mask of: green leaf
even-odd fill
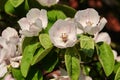
[[[115,74],[120,66],[120,62],[116,62],[114,68],[114,72]]]
[[[53,46],[48,34],[40,34],[39,39],[41,44],[45,49],[49,48]]]
[[[43,49],[42,46],[34,56],[31,64],[32,65],[33,65],[40,61],[51,51],[52,47],[51,47],[47,49]]]
[[[47,12],[49,13],[47,14],[48,16],[48,20],[52,22],[54,22],[59,19],[65,19],[66,17],[66,16],[62,11],[58,10],[52,10]]]
[[[12,72],[13,76],[16,80],[25,80],[23,76],[22,75],[22,74],[20,70],[16,68],[12,68]]]
[[[115,79],[113,80],[120,80],[120,66],[119,69],[118,68],[117,72],[115,76]]]
[[[36,37],[26,37],[23,39],[22,46],[22,51],[24,51],[25,47],[38,41],[40,40]]]
[[[28,0],[25,0],[25,10],[28,11],[29,9],[29,7]]]
[[[31,63],[33,58],[33,56],[37,48],[41,46],[40,45],[38,41],[37,43],[31,44],[25,47],[23,54],[23,56],[21,62],[21,71],[24,77],[26,77]]]
[[[12,16],[14,16],[15,12],[15,10],[13,6],[10,2],[9,0],[5,3],[5,4],[4,8],[6,13]]]
[[[54,53],[54,50],[51,50],[49,54],[40,62],[42,62],[41,65],[42,69],[43,69],[48,73],[52,71],[53,71],[53,70],[58,62],[58,55],[55,51]]]
[[[114,68],[114,64],[115,62],[113,53],[111,48],[107,43],[103,42],[99,42],[96,47],[97,51],[97,54],[100,62],[105,72],[106,76],[109,76],[112,72]]]
[[[80,63],[79,54],[76,48],[72,47],[74,48],[68,48],[65,53],[65,63],[68,74],[70,76],[71,80],[78,80],[80,75]]]
[[[65,5],[61,4],[63,5],[60,4],[57,4],[57,5],[50,7],[53,9],[62,10],[60,11],[64,12],[64,14],[68,17],[74,17],[74,16],[76,12],[77,11],[73,8],[69,6]]]
[[[9,0],[14,7],[18,7],[20,5],[25,1],[23,0]]]
[[[90,37],[83,35],[81,35],[79,39],[80,39],[80,45],[81,49],[84,53],[90,57],[92,57],[92,56],[94,52],[94,40]]]
[[[27,76],[25,80],[43,80],[43,78],[42,71],[40,70],[38,65],[33,65],[35,66],[30,67],[30,69]]]

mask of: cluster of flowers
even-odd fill
[[[88,33],[86,34],[94,35],[101,31],[106,23],[107,22],[105,18],[100,18],[100,17],[97,12],[97,11],[91,8],[89,8],[85,10],[81,10],[76,13],[74,18],[68,18],[64,20],[60,19],[56,21],[50,29],[49,32],[50,38],[52,42],[54,45],[55,46],[59,48],[63,48],[72,47],[76,44],[77,40],[77,34]],[[42,9],[41,8],[41,12],[39,9],[34,8],[30,10],[27,14],[26,18],[23,18],[18,21],[19,25],[20,25],[21,29],[20,33],[25,36],[30,37],[34,36],[38,36],[40,31],[41,31],[43,27],[44,30],[47,26],[48,21],[47,16],[47,11]]]
[[[72,47],[77,43],[77,34],[87,34],[96,36],[94,38],[95,42],[104,41],[110,44],[111,42],[109,35],[106,33],[99,33],[103,28],[107,22],[107,21],[104,17],[100,17],[96,10],[91,8],[87,8],[89,9],[81,10],[77,11],[74,18],[68,18],[64,20],[60,19],[55,22],[51,27],[49,31],[49,35],[52,43],[53,43],[53,45],[59,48],[63,48]],[[13,68],[15,68],[19,67],[21,58],[22,58],[21,53],[23,51],[19,51],[19,46],[21,46],[21,42],[17,32],[15,29],[8,27],[2,32],[2,36],[0,38],[0,77],[3,77],[7,72],[7,68],[10,64]],[[27,37],[38,36],[40,31],[41,31],[47,27],[48,21],[47,15],[47,11],[43,9],[40,10],[36,8],[34,8],[30,10],[29,11],[26,16],[27,17],[21,18],[18,22],[19,24],[21,29],[20,32],[21,36]],[[60,0],[53,0],[53,2],[49,2],[51,0],[39,0],[37,1],[44,5],[50,6],[54,4],[58,2]],[[44,2],[45,1],[46,1],[53,4],[49,4],[49,5]],[[115,59],[117,59],[116,56]]]
[[[13,28],[7,27],[9,28],[7,28],[2,32],[2,36],[0,36],[0,77],[3,77],[8,71],[8,69],[7,68],[11,66],[14,68],[18,68],[20,64],[20,61],[22,57],[21,54],[20,49],[19,45],[20,47],[19,37],[17,31]],[[5,79],[6,80],[7,80],[8,77],[11,78],[10,74],[6,76]]]

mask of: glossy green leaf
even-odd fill
[[[38,41],[40,40],[36,37],[25,37],[22,42],[22,51],[24,51],[25,47]]]
[[[58,62],[58,57],[57,53],[52,50],[50,52],[42,61],[41,67],[48,73],[52,71],[53,71],[53,70]]]
[[[20,5],[25,1],[23,0],[9,0],[14,7],[18,7]]]
[[[68,74],[70,76],[71,80],[78,80],[80,75],[80,63],[79,54],[76,48],[68,48],[65,53],[65,63]]]
[[[48,34],[40,34],[39,39],[41,44],[45,49],[49,48],[53,46]]]
[[[10,2],[9,0],[5,3],[5,4],[4,8],[6,13],[12,16],[14,16],[15,10],[13,6]]]
[[[25,10],[28,11],[29,9],[29,7],[28,0],[25,0]]]
[[[115,76],[115,79],[113,80],[120,80],[120,67],[119,67]]]
[[[36,65],[31,67],[30,68],[28,74],[25,80],[43,80],[43,77],[42,72],[39,68],[38,65]]]
[[[23,54],[23,56],[21,62],[21,71],[24,77],[26,77],[31,63],[33,58],[33,56],[37,48],[41,46],[40,45],[38,41],[37,43],[31,44],[25,47]]]
[[[43,49],[42,46],[34,56],[31,64],[32,65],[33,65],[40,61],[51,51],[52,47],[51,47],[47,49]]]
[[[77,11],[73,8],[69,6],[65,5],[58,4],[52,7],[51,8],[59,10],[63,12],[64,12],[64,14],[68,17],[74,17],[74,16],[76,12]]]
[[[96,48],[97,50],[97,54],[100,62],[105,72],[106,76],[108,76],[113,72],[115,60],[114,61],[114,56],[111,48],[108,44],[104,42],[99,42],[101,43],[98,43]]]
[[[94,52],[94,40],[90,37],[83,35],[81,35],[79,39],[80,39],[80,47],[83,52],[90,57],[92,57],[92,56]]]
[[[25,80],[24,77],[23,77],[21,72],[20,69],[14,68],[12,68],[12,72],[13,76],[16,80]]]
[[[49,13],[47,14],[48,16],[48,20],[52,22],[54,22],[59,19],[65,19],[66,17],[66,16],[62,11],[58,10],[52,10],[47,12]]]

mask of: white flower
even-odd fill
[[[47,11],[43,9],[40,10],[36,8],[31,9],[27,14],[26,17],[20,19],[18,22],[22,30],[21,29],[20,33],[28,37],[34,36],[38,36],[39,33],[42,29],[43,27],[45,29],[47,26],[48,21],[47,16]]]
[[[17,59],[19,58],[16,59],[16,57],[18,57],[20,56],[16,54],[16,49],[17,51],[16,45],[17,47],[17,43],[19,40],[19,38],[16,31],[12,28],[9,27],[2,32],[2,36],[0,38],[0,78],[4,76],[7,72],[7,66],[12,65],[12,67],[16,68],[19,67],[19,62],[21,59],[22,58]]]
[[[19,40],[19,37],[17,32],[14,28],[8,27],[3,31],[2,32],[2,37],[8,41],[6,42],[9,42],[17,44]]]
[[[100,17],[97,12],[97,11],[91,8],[89,8],[84,10],[80,10],[75,14],[75,18],[74,16],[76,22],[78,23],[78,27],[84,31],[84,32],[92,35],[96,34],[96,33],[101,31],[107,22],[107,20],[103,17],[104,18],[100,18]]]
[[[56,47],[61,48],[73,47],[75,44],[77,39],[76,35],[77,33],[77,29],[74,23],[70,21],[61,20],[57,20],[53,25],[49,31],[50,38],[52,42]]]
[[[58,0],[37,0],[41,5],[50,7],[51,6],[56,4],[60,1]]]
[[[96,43],[98,42],[102,42],[101,41],[108,43],[106,44],[110,44],[111,43],[111,39],[108,33],[106,32],[102,32],[100,33],[95,35],[95,39],[94,37]]]

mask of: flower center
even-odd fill
[[[64,43],[67,42],[68,38],[68,35],[66,33],[62,33],[62,37],[61,35],[62,40]]]
[[[87,21],[86,24],[88,26],[92,26],[94,24],[90,21]]]

